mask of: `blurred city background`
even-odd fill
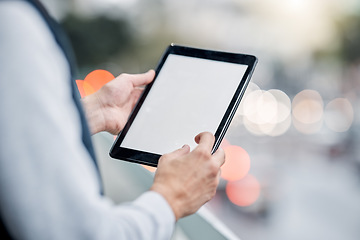
[[[96,69],[104,69],[116,76],[121,73],[139,73],[155,67],[162,53],[170,43],[233,52],[251,54],[258,57],[259,61],[250,84],[222,145],[229,157],[223,168],[221,181],[216,197],[205,206],[233,232],[242,239],[340,239],[355,240],[360,238],[360,128],[360,2],[356,0],[202,0],[195,1],[187,0],[42,0],[61,23],[71,39],[79,65],[79,79],[84,79],[89,72]],[[104,178],[109,195],[117,201],[116,189],[132,181],[125,173],[117,179],[110,177],[122,174],[104,169]],[[96,139],[94,144],[101,145],[108,151],[112,143]],[[113,140],[112,135],[102,137]]]

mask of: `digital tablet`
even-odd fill
[[[153,166],[157,166],[158,160],[163,154],[168,153],[180,148],[185,144],[189,145],[192,151],[196,146],[194,137],[201,132],[207,131],[215,134],[215,142],[212,153],[216,151],[220,144],[239,104],[250,79],[257,61],[257,57],[249,55],[208,50],[175,45],[171,44],[167,49],[159,62],[153,82],[146,86],[143,93],[129,118],[127,123],[115,141],[110,151],[110,156],[117,159]]]

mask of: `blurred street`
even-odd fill
[[[267,1],[253,0],[201,0],[197,1],[153,0],[43,0],[45,4],[62,24],[69,36],[75,50],[79,66],[79,79],[83,79],[91,70],[104,69],[116,76],[122,72],[133,73],[144,72],[151,68],[155,68],[162,53],[170,43],[256,55],[259,60],[252,79],[223,143],[223,147],[234,159],[227,159],[226,166],[231,169],[245,169],[247,163],[251,169],[240,176],[224,169],[217,195],[205,206],[237,235],[245,240],[268,239],[314,240],[323,239],[329,240],[336,239],[356,240],[360,238],[360,21],[360,2],[356,0],[271,0]],[[114,192],[119,181],[106,178],[109,188]],[[142,191],[148,187],[138,186]],[[109,142],[105,147],[112,147]]]

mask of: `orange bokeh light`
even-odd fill
[[[252,205],[259,198],[260,194],[260,185],[257,179],[253,176],[249,174],[242,179],[238,181],[230,182],[227,183],[226,188],[226,193],[229,199],[233,204],[244,207]]]
[[[104,85],[115,78],[111,73],[105,70],[98,69],[91,72],[86,76],[84,80],[76,80],[76,83],[80,93],[81,97],[84,97],[94,93],[97,91]]]
[[[82,98],[86,96],[85,91],[83,85],[84,81],[82,80],[76,80],[76,82],[80,95]]]
[[[222,166],[221,171],[221,177],[226,180],[230,181],[234,181],[239,180],[244,177],[246,176],[250,169],[250,158],[248,153],[242,148],[238,146],[232,145],[230,145],[223,148],[225,152],[225,164]]]
[[[96,92],[94,88],[90,85],[92,84],[90,84],[84,80],[83,83],[83,88],[85,95],[86,96],[90,95]]]
[[[114,79],[114,76],[109,72],[105,70],[98,69],[91,72],[85,77],[84,81],[88,83],[92,86],[95,91],[97,91],[104,85],[110,81]]]
[[[151,172],[155,172],[156,171],[156,167],[152,167],[147,165],[140,165],[149,171]]]

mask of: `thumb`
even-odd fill
[[[136,87],[149,84],[154,78],[155,76],[155,71],[153,70],[149,70],[148,72],[140,74],[135,74],[131,75],[131,80],[133,84],[134,87]]]

